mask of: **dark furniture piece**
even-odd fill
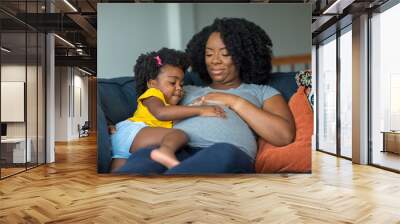
[[[7,124],[5,123],[1,123],[1,134],[2,138],[7,136]]]
[[[111,157],[111,144],[107,124],[111,123],[115,124],[130,117],[136,108],[136,100],[135,83],[133,77],[118,77],[120,78],[103,79],[99,78],[97,85],[98,96],[97,107],[97,140],[98,154],[97,161],[97,169],[99,173],[108,173],[110,169]],[[284,98],[285,98],[287,102],[297,89],[297,85],[295,79],[296,72],[292,72],[280,73],[272,73],[270,80],[265,83],[268,84],[280,91]],[[185,85],[197,85],[202,86],[203,84],[197,75],[192,73],[186,73],[184,81]]]
[[[79,138],[83,137],[87,137],[89,134],[90,124],[89,126],[89,121],[85,121],[85,122],[81,127],[78,123],[78,130]]]
[[[382,152],[389,152],[393,153],[400,154],[400,131],[384,131],[380,133],[384,134],[383,135],[383,148]]]

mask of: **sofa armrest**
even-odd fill
[[[107,121],[104,113],[100,105],[98,103],[97,106],[97,172],[100,173],[108,173],[110,172],[110,168],[112,156],[111,149],[111,144],[110,137],[108,132]]]

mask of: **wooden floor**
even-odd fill
[[[400,154],[398,154],[390,152],[384,152],[377,150],[373,152],[373,163],[379,165],[393,169],[398,170],[400,170]]]
[[[36,168],[0,181],[0,223],[173,223],[383,223],[400,223],[400,175],[369,166],[354,165],[349,161],[318,152],[313,153],[313,174],[269,175],[271,174],[215,177],[145,177],[106,175],[96,174],[96,144],[94,136],[79,141],[56,145],[56,163]]]
[[[25,167],[21,168],[23,167],[18,167],[16,168],[12,167],[9,167],[5,168],[0,168],[1,169],[0,173],[1,171],[1,178],[3,178],[17,173],[25,171],[26,169]]]

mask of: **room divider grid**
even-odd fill
[[[0,61],[1,102],[0,109],[1,112],[0,119],[2,126],[2,137],[0,147],[0,180],[38,166],[45,163],[46,159],[45,144],[45,133],[46,121],[45,117],[46,99],[46,34],[34,28],[26,23],[28,14],[33,13],[42,13],[46,12],[45,5],[46,1],[1,1],[0,6],[0,44],[1,48]],[[14,12],[9,11],[10,7],[14,9]]]

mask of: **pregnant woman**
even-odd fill
[[[253,173],[255,158],[257,151],[257,138],[261,137],[270,143],[277,146],[287,145],[293,141],[295,132],[293,117],[284,99],[277,90],[267,85],[259,85],[267,79],[271,70],[272,42],[264,30],[257,25],[244,19],[232,18],[217,19],[210,25],[204,28],[189,41],[186,51],[191,59],[193,72],[198,73],[207,86],[205,87],[185,86],[185,95],[180,104],[188,105],[196,101],[213,104],[223,105],[226,115],[225,119],[210,117],[195,117],[186,119],[176,124],[174,128],[183,130],[189,137],[188,145],[179,150],[176,154],[180,164],[170,169],[154,161],[149,157],[154,147],[139,149],[130,156],[127,162],[118,172],[125,173],[150,174],[204,174],[227,173]]]

